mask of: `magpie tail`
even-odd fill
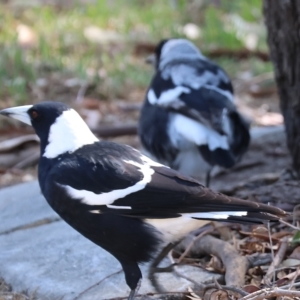
[[[234,137],[230,145],[231,150],[234,156],[239,160],[239,159],[247,150],[250,143],[250,140],[249,125],[239,113],[235,111],[231,112],[230,111],[229,117],[231,121],[232,125],[233,132],[232,136]]]
[[[290,214],[279,208],[256,202],[243,200],[236,198],[227,196],[220,193],[215,193],[207,188],[203,188],[199,194],[191,196],[189,203],[190,211],[185,215],[193,219],[217,220],[221,221],[249,223],[264,223],[267,221],[279,221],[279,219],[287,217]]]

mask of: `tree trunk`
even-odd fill
[[[293,161],[293,166],[299,177],[300,174],[300,0],[263,0],[264,5],[263,8],[265,17],[265,21],[268,32],[268,42],[270,50],[270,57],[274,65],[275,77],[277,83],[280,100],[280,106],[284,119],[287,137],[287,142]]]

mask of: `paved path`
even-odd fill
[[[129,291],[119,264],[110,254],[83,237],[58,217],[47,204],[41,193],[37,182],[31,182],[3,189],[0,192],[0,275],[7,283],[11,284],[15,291],[28,291],[29,295],[35,291],[41,299],[88,300],[105,299],[128,296]],[[172,291],[186,290],[191,284],[187,281],[168,274],[159,275],[167,290]],[[180,268],[181,272],[190,277],[201,282],[208,280],[213,275],[188,266]],[[154,292],[148,279],[144,279],[139,293]],[[143,266],[144,277],[146,277],[147,266]]]

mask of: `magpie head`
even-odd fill
[[[174,60],[179,60],[187,58],[191,59],[196,57],[199,58],[204,58],[199,49],[191,42],[185,39],[164,39],[159,42],[155,50],[155,54],[147,58],[146,62],[150,63],[154,65],[156,69],[163,68],[165,64]]]
[[[151,55],[146,58],[146,63],[153,65],[155,69],[158,69],[162,49],[165,43],[166,43],[171,39],[164,39],[160,41],[156,47],[155,50],[154,54]]]
[[[77,112],[65,104],[58,102],[46,101],[34,105],[30,105],[14,107],[2,110],[0,114],[16,119],[32,126],[39,137],[41,141],[41,147],[42,155],[48,158],[54,158],[66,152],[72,152],[86,144],[90,144],[98,140],[92,133]]]

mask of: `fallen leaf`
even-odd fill
[[[290,258],[298,260],[300,260],[300,246],[299,246],[295,248],[292,253],[289,257]]]
[[[188,292],[191,294],[187,296],[188,298],[192,300],[197,300],[202,298],[196,294],[195,293],[190,286],[189,288],[188,286]]]
[[[300,265],[300,260],[298,259],[289,258],[287,259],[282,262],[282,266],[289,267],[294,267]]]
[[[207,265],[207,269],[211,270],[212,271],[220,272],[221,273],[225,273],[225,270],[221,260],[217,257],[216,256],[212,256],[210,261],[209,261]]]
[[[209,289],[204,295],[203,299],[206,300],[229,300],[229,296],[227,291],[223,290]]]
[[[291,235],[291,232],[285,231],[278,231],[280,232],[273,233],[271,237],[272,237],[272,241],[274,239],[280,239],[286,236]]]
[[[257,291],[261,289],[257,286],[255,285],[247,285],[243,287],[243,289],[245,292],[252,293]]]

